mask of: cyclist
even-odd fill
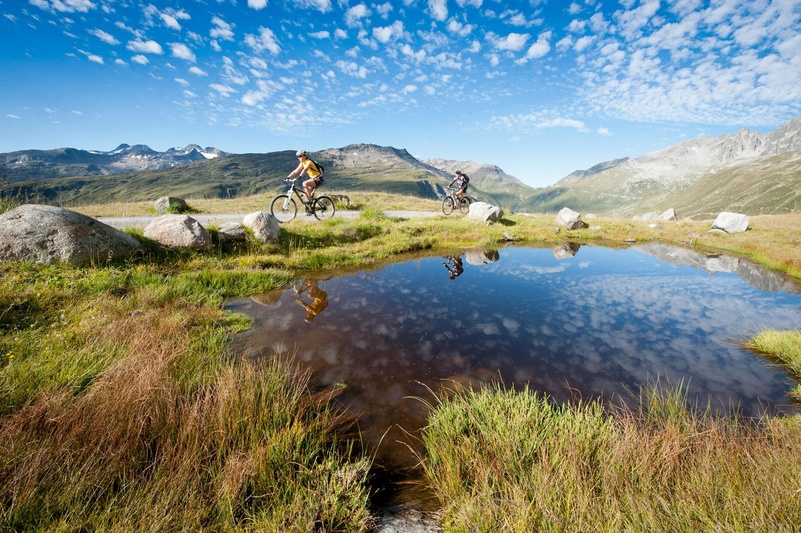
[[[307,286],[302,286],[296,295],[291,298],[308,311],[305,321],[309,323],[313,322],[317,315],[323,311],[328,305],[327,296],[327,292],[318,287],[318,280],[314,279],[310,279]],[[308,303],[303,300],[301,295],[308,287],[308,296],[312,298],[312,302]]]
[[[456,182],[457,188],[456,195],[460,201],[464,200],[464,197],[468,187],[469,177],[460,170],[456,170],[454,179],[450,183],[448,186],[449,187],[453,186]]]
[[[323,172],[315,162],[308,157],[308,153],[304,150],[298,150],[296,155],[300,162],[297,168],[288,175],[288,180],[297,174],[300,178],[305,172],[309,178],[302,183],[306,197],[305,202],[310,204],[315,188],[323,183]]]
[[[456,256],[448,256],[444,257],[449,261],[442,263],[446,268],[449,272],[449,278],[452,280],[461,275],[464,270],[461,255]]]

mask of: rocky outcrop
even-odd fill
[[[141,244],[134,238],[92,218],[76,212],[53,206],[25,204],[0,215],[0,261],[31,261],[42,264],[61,262],[80,266],[93,264],[128,257],[142,250]]]
[[[186,215],[164,215],[150,222],[144,229],[144,236],[155,241],[164,247],[172,250],[186,248],[197,250],[209,250],[212,246],[210,234],[201,224],[191,217]]]

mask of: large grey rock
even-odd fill
[[[227,222],[220,226],[218,230],[218,238],[221,243],[234,242],[241,242],[247,240],[247,234],[242,224],[235,222]]]
[[[144,236],[157,242],[166,248],[175,250],[185,248],[200,250],[207,250],[213,247],[209,232],[198,222],[193,218],[187,215],[164,215],[150,222],[144,229]]]
[[[484,202],[475,202],[470,205],[468,215],[468,219],[474,220],[496,222],[500,220],[503,216],[503,211],[501,207]]]
[[[42,264],[61,262],[82,266],[114,259],[129,257],[143,248],[135,238],[85,215],[59,207],[42,205],[24,204],[0,215],[0,261],[31,261]]]
[[[277,241],[280,237],[280,225],[276,218],[270,213],[261,211],[247,214],[243,220],[243,225],[251,229],[256,239],[262,242],[270,242]]]
[[[471,250],[465,252],[465,259],[468,264],[477,265],[482,265],[495,262],[499,260],[499,254],[497,250],[489,250],[483,251]]]
[[[712,229],[716,229],[724,231],[727,233],[734,233],[747,231],[749,227],[749,219],[747,215],[728,212],[720,212],[712,224]]]
[[[555,223],[560,226],[564,226],[568,230],[583,228],[585,224],[580,214],[564,206],[559,212],[555,218]]]
[[[172,211],[176,213],[181,213],[189,209],[184,199],[166,196],[155,201],[154,206],[155,210],[160,213],[166,213]]]

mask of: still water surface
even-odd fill
[[[425,424],[427,408],[420,398],[432,401],[432,392],[448,385],[502,380],[507,386],[543,391],[561,402],[573,397],[610,399],[656,379],[687,385],[691,400],[728,410],[734,404],[747,416],[787,407],[791,382],[783,372],[734,343],[764,328],[801,328],[801,296],[796,285],[742,260],[720,256],[706,256],[684,249],[652,244],[619,250],[569,244],[555,249],[512,247],[486,252],[461,253],[461,266],[440,256],[410,260],[374,270],[320,279],[306,278],[283,290],[229,302],[227,308],[253,316],[255,326],[239,338],[234,349],[260,357],[289,356],[312,369],[319,384],[346,384],[342,401],[358,413],[365,440],[378,446],[376,460],[391,467],[409,466],[415,461],[407,445]]]

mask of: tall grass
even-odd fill
[[[682,388],[648,390],[634,408],[605,409],[598,401],[559,406],[545,396],[529,391],[505,390],[497,386],[480,392],[469,391],[450,399],[443,399],[433,412],[423,438],[428,458],[424,460],[425,475],[443,505],[439,519],[446,531],[793,531],[801,522],[801,442],[798,438],[800,419],[765,419],[759,423],[716,417],[688,406]]]
[[[16,287],[10,313],[16,317],[29,315],[26,323],[9,320],[0,323],[0,351],[11,354],[0,370],[0,404],[4,405],[0,426],[0,530],[163,530],[366,531],[370,526],[368,478],[371,462],[358,447],[352,419],[332,407],[333,391],[310,390],[307,375],[293,367],[251,361],[243,354],[228,353],[229,334],[241,330],[247,322],[221,311],[220,303],[232,293],[276,285],[283,277],[239,272],[168,275],[149,269],[129,271],[110,283],[107,268],[77,272],[69,268],[16,265],[2,279],[4,290]],[[60,297],[61,291],[80,286],[68,299]]]
[[[755,335],[752,339],[744,343],[745,347],[765,357],[769,360],[780,365],[792,375],[797,382],[801,382],[801,330],[780,331],[772,330],[763,330]],[[801,383],[797,383],[790,396],[801,402]]]

